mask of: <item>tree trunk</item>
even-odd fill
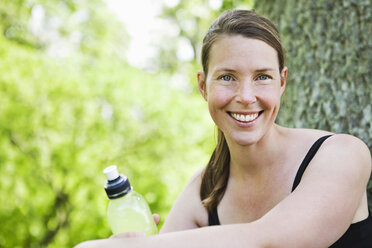
[[[300,0],[258,0],[255,5],[255,10],[272,20],[278,27],[286,50],[288,71],[288,80],[286,94],[283,99],[282,108],[277,121],[285,126],[322,129],[338,133],[348,133],[360,138],[372,149],[372,100],[372,0],[320,0],[316,1]],[[370,179],[368,190],[369,206],[372,207],[372,183]]]

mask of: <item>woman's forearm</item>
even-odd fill
[[[207,247],[223,248],[227,247],[231,248],[238,247],[261,248],[265,247],[263,233],[252,230],[251,225],[243,224],[238,224],[234,225],[216,226],[169,233],[140,238],[106,239],[101,240],[85,242],[74,248],[99,248],[103,247],[118,248],[144,248],[148,247],[155,248],[178,247],[178,248]]]

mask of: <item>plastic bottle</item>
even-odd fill
[[[127,177],[119,174],[115,164],[104,169],[104,174],[106,174],[107,180],[104,187],[106,191],[109,201],[107,209],[107,216],[109,224],[114,234],[129,232],[142,232],[148,235],[152,235],[158,232],[157,228],[148,205],[144,198],[138,193],[133,190]]]

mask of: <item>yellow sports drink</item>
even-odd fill
[[[119,174],[119,173],[115,164],[104,169],[107,180],[104,187],[109,199],[107,210],[107,215],[108,221],[113,233],[116,234],[128,232],[141,232],[150,235],[157,234],[158,230],[151,213],[151,211],[145,199],[138,193],[133,190],[127,177]]]

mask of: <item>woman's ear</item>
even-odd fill
[[[281,72],[281,83],[280,88],[281,86],[280,94],[282,95],[284,93],[286,85],[287,79],[287,73],[288,69],[285,65]]]
[[[200,70],[197,74],[198,87],[200,92],[204,98],[206,101],[207,99],[207,94],[206,87],[205,74],[204,72],[200,72]]]

